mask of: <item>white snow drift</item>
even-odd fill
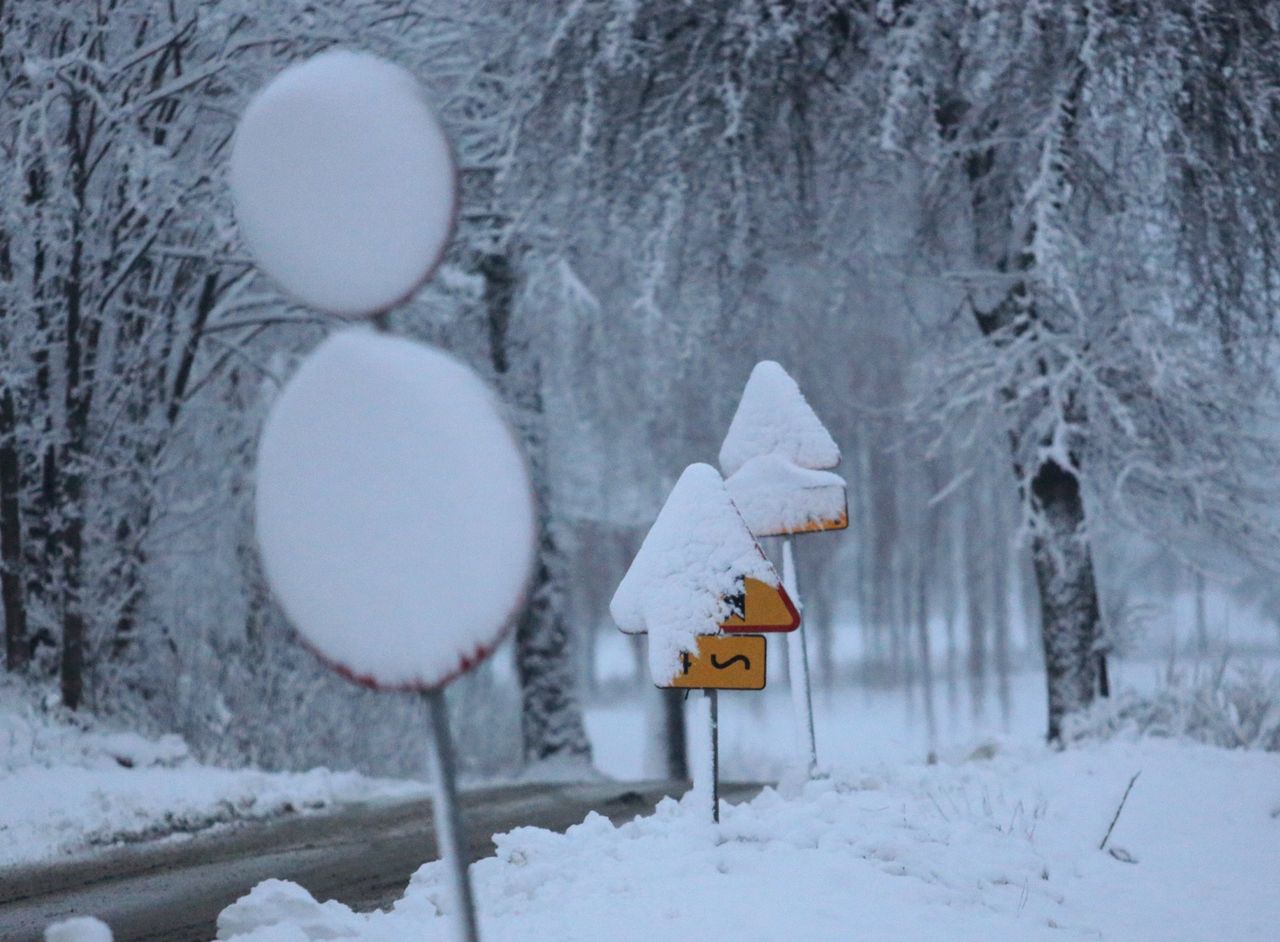
[[[840,773],[796,788],[766,791],[750,804],[726,807],[720,828],[708,824],[703,804],[665,802],[654,815],[617,827],[595,814],[563,835],[529,827],[496,837],[496,854],[473,865],[484,942],[652,942],[659,939],[711,942],[849,942],[1063,942],[1069,940],[1116,942],[1271,942],[1280,923],[1280,897],[1273,886],[1280,864],[1276,817],[1280,755],[1222,750],[1168,741],[1137,741],[1080,747],[1059,753],[1037,746],[988,759],[955,757],[950,763]],[[318,903],[299,885],[269,880],[223,912],[217,938],[231,942],[305,942],[326,939],[378,942],[451,940],[442,865],[424,864],[391,912],[356,913],[336,902]],[[1107,845],[1116,855],[1097,848],[1128,781],[1139,768],[1143,772]]]
[[[430,687],[444,682],[497,644],[522,600],[534,556],[535,517],[527,466],[493,394],[473,371],[447,354],[422,344],[353,328],[330,337],[305,360],[272,407],[259,446],[256,499],[257,531],[266,573],[287,614],[320,656],[358,679],[389,687]]]
[[[418,796],[428,791],[425,784],[371,779],[356,774],[317,769],[302,773],[267,773],[251,769],[218,769],[195,762],[181,738],[171,734],[153,740],[134,733],[113,730],[96,720],[58,708],[44,710],[32,705],[30,691],[0,679],[0,868],[43,863],[118,843],[163,837],[176,832],[194,832],[235,821],[264,819],[290,812],[382,796]]]
[[[45,942],[113,942],[113,935],[108,925],[93,917],[77,917],[52,924],[46,928],[44,935]]]
[[[292,294],[318,309],[344,315],[368,315],[391,307],[411,294],[428,276],[441,255],[453,227],[456,199],[455,171],[449,145],[418,81],[407,70],[370,54],[336,49],[286,69],[254,97],[238,125],[229,166],[239,228],[262,268]]]

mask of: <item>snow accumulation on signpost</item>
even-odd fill
[[[441,350],[362,328],[351,328],[331,336],[307,358],[274,403],[261,438],[257,464],[256,525],[265,571],[283,608],[318,655],[350,678],[381,688],[424,689],[440,686],[478,661],[499,642],[520,603],[533,558],[535,523],[527,468],[491,391],[469,368]]]
[[[537,527],[528,467],[494,394],[471,369],[435,348],[368,330],[347,330],[322,343],[302,364],[273,405],[260,441],[256,499],[257,528],[265,572],[284,609],[307,644],[325,661],[353,681],[377,688],[421,691],[428,708],[437,840],[450,871],[448,908],[461,942],[475,942],[478,934],[457,806],[453,753],[442,687],[487,656],[513,623],[526,596],[534,559]],[[286,69],[253,98],[238,127],[231,160],[231,184],[241,231],[262,268],[290,293],[327,313],[373,320],[385,330],[387,312],[419,289],[441,257],[456,220],[457,180],[451,149],[419,82],[402,67],[365,53],[336,50]]]
[[[655,684],[667,686],[681,669],[681,655],[697,653],[697,636],[719,633],[719,626],[734,614],[733,599],[741,594],[744,578],[751,578],[776,588],[781,580],[739,514],[718,472],[707,464],[692,464],[682,473],[610,602],[610,613],[624,634],[648,634],[650,673]]]
[[[783,583],[791,598],[800,605],[791,539],[792,534],[843,529],[848,525],[847,492],[844,479],[828,470],[839,465],[841,454],[834,440],[802,394],[796,381],[775,361],[761,361],[753,369],[720,451],[720,465],[727,478],[726,486],[755,537],[783,536]],[[788,637],[788,664],[798,742],[807,759],[810,775],[817,770],[817,751],[804,628]]]
[[[847,525],[847,493],[844,479],[833,472],[800,467],[777,452],[749,458],[726,482],[730,495],[752,533],[759,537],[837,529]]]
[[[622,631],[632,634],[648,633],[650,673],[656,686],[705,689],[706,697],[694,710],[692,742],[709,745],[693,755],[694,793],[708,798],[714,823],[719,821],[718,776],[718,689],[762,689],[764,681],[764,652],[758,636],[720,636],[721,630],[793,630],[800,620],[776,573],[738,512],[719,473],[707,464],[693,464],[682,473],[611,601],[610,612]],[[716,642],[715,650],[704,650],[708,641]]]
[[[413,294],[434,270],[451,235],[456,215],[456,173],[449,143],[417,79],[404,68],[367,53],[335,49],[286,69],[252,99],[237,128],[230,161],[230,177],[239,229],[259,265],[288,292],[316,309],[349,317],[364,317],[390,309]]]
[[[459,940],[475,942],[477,934],[456,803],[452,752],[442,687],[487,656],[511,626],[524,599],[534,557],[536,525],[530,481],[524,459],[491,391],[467,366],[426,345],[355,327],[331,337],[309,356],[273,405],[260,442],[256,498],[257,530],[266,574],[282,605],[310,648],[346,677],[373,688],[422,690],[429,709],[432,770],[437,792],[435,825],[443,855],[456,869],[449,908],[461,922]]]
[[[761,455],[778,454],[797,467],[818,470],[830,469],[838,466],[841,456],[835,441],[809,405],[794,379],[775,361],[762,361],[753,368],[719,453],[721,471],[730,478],[751,459]]]

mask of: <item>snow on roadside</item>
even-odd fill
[[[295,811],[319,809],[333,804],[374,798],[427,793],[425,784],[372,779],[356,774],[317,769],[300,774],[214,768],[194,761],[180,737],[169,735],[151,740],[135,733],[111,731],[86,718],[32,707],[16,685],[0,682],[0,868],[40,863],[102,846],[192,832],[235,821],[263,819]]]
[[[941,764],[849,772],[763,794],[750,803],[726,808],[719,829],[707,823],[702,804],[664,802],[654,814],[617,827],[595,814],[563,835],[528,827],[497,837],[497,853],[473,866],[485,942],[689,939],[710,942],[786,940],[1034,940],[1100,939],[1121,942],[1273,939],[1280,912],[1273,879],[1280,870],[1280,756],[1157,740],[1116,741],[1058,752],[1039,747],[955,757]],[[442,867],[434,862],[420,868],[403,899],[388,913],[358,914],[335,902],[318,903],[297,884],[269,880],[223,912],[218,938],[240,942],[278,942],[336,938],[382,942],[452,938],[440,910],[446,898]],[[1110,842],[1128,862],[1097,849],[1128,781],[1142,771]]]
[[[44,935],[45,942],[113,942],[113,936],[109,926],[94,917],[78,917],[52,924],[46,928]]]

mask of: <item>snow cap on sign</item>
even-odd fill
[[[813,524],[835,520],[847,514],[847,501],[845,481],[841,476],[830,471],[802,468],[775,452],[750,458],[724,483],[750,531],[758,536],[769,536],[801,531]]]
[[[731,476],[753,457],[774,452],[779,453],[801,468],[820,470],[834,468],[840,463],[840,451],[832,437],[807,402],[793,378],[775,361],[761,361],[754,367],[745,387],[739,404],[719,453],[720,468],[726,476]]]
[[[418,80],[404,68],[368,53],[334,49],[285,69],[253,97],[237,126],[230,162],[230,179],[240,231],[261,267],[287,291],[315,308],[345,316],[370,316],[407,299],[429,275],[442,254],[455,222],[456,174],[449,144]]]
[[[470,368],[434,347],[361,329],[349,329],[333,335],[308,356],[273,404],[261,437],[256,473],[256,529],[266,575],[285,611],[308,645],[326,661],[358,681],[381,687],[424,689],[441,685],[485,656],[501,639],[523,601],[534,556],[536,525],[527,466],[493,393]]]
[[[650,670],[654,683],[666,684],[678,674],[681,652],[696,652],[698,635],[719,633],[719,625],[732,614],[729,598],[741,591],[741,579],[751,577],[776,588],[780,581],[734,505],[719,473],[707,464],[694,464],[685,469],[671,492],[610,603],[610,613],[621,630],[633,634],[648,632]]]

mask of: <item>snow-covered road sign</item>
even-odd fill
[[[848,526],[847,494],[844,480],[829,470],[839,465],[841,455],[835,441],[802,394],[796,381],[775,361],[763,361],[754,366],[719,453],[721,469],[727,477],[726,488],[754,536],[783,536],[783,587],[799,602],[790,537],[797,533],[844,529]],[[806,731],[809,772],[818,766],[804,629],[788,635],[788,667],[798,728]]]
[[[766,684],[766,639],[760,635],[705,635],[698,638],[698,650],[694,653],[684,652],[681,657],[681,671],[667,686],[674,688],[695,689],[762,690]]]
[[[845,529],[848,525],[847,494],[844,479],[830,471],[801,468],[779,454],[770,453],[749,459],[726,482],[726,486],[750,530],[757,537],[780,536]]]
[[[847,498],[844,479],[828,470],[840,464],[840,450],[793,380],[779,364],[764,360],[753,369],[720,451],[720,462],[729,492],[754,535],[761,537],[843,529],[848,526]]]
[[[238,123],[230,163],[230,178],[239,226],[260,267],[295,297],[332,314],[368,318],[381,331],[341,331],[308,355],[274,403],[259,443],[255,523],[267,579],[308,646],[344,676],[373,688],[419,690],[427,708],[429,769],[438,794],[433,811],[458,942],[478,942],[478,932],[456,789],[456,766],[443,687],[489,654],[523,607],[536,553],[537,522],[527,464],[495,394],[469,367],[438,349],[387,335],[387,314],[425,283],[441,259],[457,219],[458,183],[451,147],[420,83],[403,67],[367,53],[333,49],[285,69],[255,95]]]
[[[522,606],[535,555],[536,519],[527,467],[517,440],[491,390],[468,366],[434,347],[361,328],[349,328],[330,337],[308,356],[274,402],[260,439],[256,477],[256,529],[267,579],[300,635],[321,658],[353,680],[378,688],[425,690],[441,687],[485,657],[502,640]]]
[[[801,620],[799,612],[782,586],[771,586],[757,579],[745,577],[741,583],[739,592],[727,598],[733,613],[720,624],[722,631],[730,633],[749,632],[788,632],[798,628]]]
[[[826,470],[839,466],[841,455],[835,441],[807,402],[794,379],[775,361],[762,361],[753,368],[719,453],[720,470],[727,476],[733,475],[751,459],[760,455],[777,454],[799,468]]]
[[[401,66],[367,53],[337,48],[286,68],[252,99],[238,125],[230,158],[230,178],[239,228],[262,269],[291,294],[318,309],[349,317],[366,317],[387,311],[409,297],[426,281],[441,258],[456,222],[457,177],[450,145],[419,81]]]
[[[675,485],[610,602],[610,612],[624,634],[648,634],[650,669],[653,681],[662,686],[679,672],[682,652],[695,652],[698,636],[728,631],[791,631],[799,622],[798,612],[781,588],[781,581],[730,498],[720,474],[709,465],[697,464],[687,467]]]

